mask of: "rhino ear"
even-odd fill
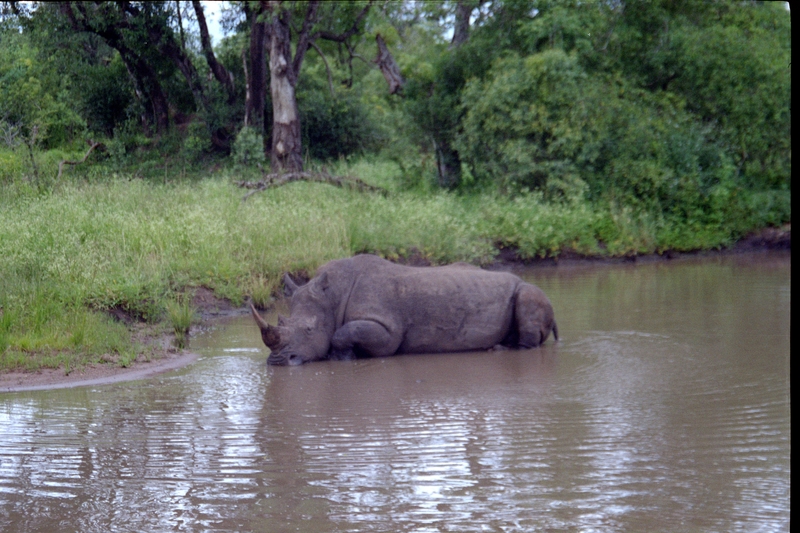
[[[329,281],[327,271],[314,278],[309,284],[310,290],[312,294],[316,297],[320,298],[324,298],[325,294],[329,287]]]
[[[299,287],[291,278],[288,274],[284,274],[283,280],[284,282],[284,293],[287,297],[291,297],[295,293]]]

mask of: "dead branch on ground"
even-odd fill
[[[350,176],[334,176],[323,170],[320,172],[307,172],[303,171],[283,173],[284,174],[274,173],[265,175],[261,181],[255,182],[239,181],[234,183],[240,187],[249,189],[253,189],[242,198],[243,202],[252,195],[263,190],[280,186],[297,181],[304,181],[330,184],[342,188],[347,188],[363,192],[376,192],[385,196],[389,193],[386,189],[368,184],[362,180],[358,178]]]

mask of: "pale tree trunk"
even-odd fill
[[[303,169],[300,121],[295,90],[297,79],[291,55],[291,37],[288,17],[283,13],[275,17],[271,27],[270,66],[270,86],[273,109],[273,121],[271,163],[273,172],[299,171]]]

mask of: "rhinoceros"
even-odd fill
[[[288,275],[283,277],[287,295],[291,297],[289,318],[279,317],[277,326],[269,325],[251,304],[252,315],[260,328],[263,342],[271,351],[267,363],[273,365],[297,365],[317,360],[389,356],[395,354],[431,353],[486,350],[493,348],[534,348],[544,342],[551,332],[558,341],[558,333],[552,305],[542,290],[510,273],[486,271],[465,263],[434,267],[414,267],[395,264],[373,255],[366,254],[329,262],[318,269],[317,275],[305,285],[297,286]]]

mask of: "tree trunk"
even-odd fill
[[[378,48],[378,54],[375,62],[380,69],[389,87],[389,94],[395,94],[401,91],[404,83],[399,67],[390,52],[384,40],[380,34],[376,34],[376,41]]]
[[[193,0],[192,2],[197,18],[201,39],[201,46],[207,62],[216,79],[224,86],[228,94],[229,103],[233,103],[236,98],[234,83],[232,74],[226,70],[224,66],[218,62],[214,54],[204,13],[201,3],[197,0]]]
[[[108,41],[109,45],[117,49],[124,64],[134,82],[136,93],[142,97],[142,103],[146,105],[149,103],[153,121],[155,125],[156,133],[160,135],[167,132],[169,128],[169,104],[154,70],[143,60],[121,43]]]
[[[455,11],[455,20],[454,31],[450,46],[450,48],[457,48],[467,41],[469,37],[470,23],[470,18],[473,8],[473,3],[469,0],[458,0]]]
[[[273,172],[299,171],[303,169],[301,146],[301,136],[299,112],[297,105],[295,90],[298,75],[294,70],[291,53],[291,36],[287,12],[273,15],[273,22],[271,26],[270,69],[270,86],[273,108],[273,120],[271,162]]]
[[[266,89],[266,55],[267,23],[257,21],[263,10],[258,10],[252,13],[251,31],[249,53],[249,63],[247,85],[247,94],[245,114],[245,123],[254,128],[266,138],[264,119],[264,113]]]
[[[160,29],[156,28],[148,32],[152,42],[157,42],[159,51],[166,57],[171,60],[183,75],[189,88],[193,95],[196,105],[205,110],[208,106],[208,102],[203,87],[196,69],[190,59],[178,45],[171,36],[164,36]]]
[[[440,139],[436,146],[436,151],[438,176],[438,180],[440,187],[451,189],[455,187],[459,184],[461,177],[460,161],[458,152],[454,150],[446,140]]]

